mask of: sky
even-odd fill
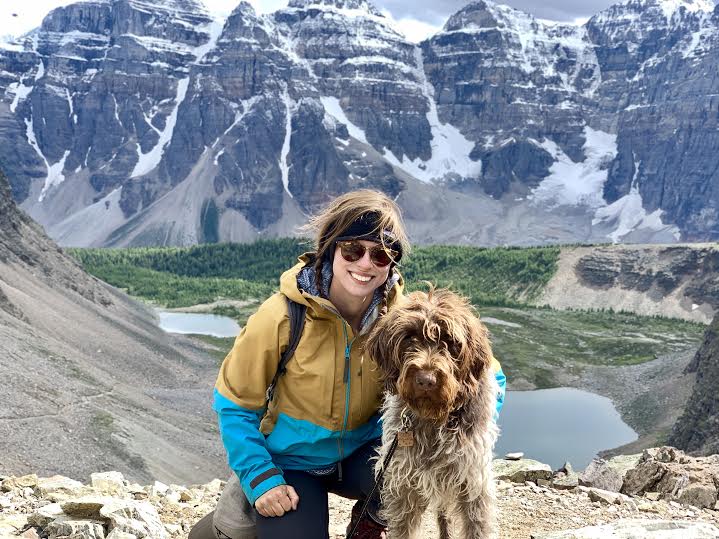
[[[439,30],[449,16],[468,3],[468,0],[374,0],[375,6],[393,18],[397,26],[410,40],[419,41]],[[618,0],[544,0],[540,2],[533,0],[506,0],[500,2],[529,13],[539,18],[558,21],[581,22],[610,5],[618,2]],[[18,36],[40,25],[43,17],[55,7],[72,3],[78,0],[0,0],[0,39],[4,36]],[[211,12],[220,16],[226,16],[238,4],[240,0],[203,0]],[[287,0],[249,0],[259,13],[268,13],[287,5]]]

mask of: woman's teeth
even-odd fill
[[[362,282],[366,282],[370,281],[372,277],[359,275],[353,272],[350,272],[351,276],[357,280],[358,280]]]

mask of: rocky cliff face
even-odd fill
[[[719,250],[715,244],[694,244],[686,245],[567,247],[562,249],[556,273],[536,301],[538,305],[548,305],[555,308],[580,308],[593,309],[601,306],[606,309],[624,310],[648,316],[665,316],[685,319],[709,324],[719,308]]]
[[[154,325],[153,314],[123,295],[83,272],[76,262],[57,247],[33,221],[15,207],[6,179],[0,174],[0,366],[5,382],[0,389],[0,434],[3,450],[0,471],[37,472],[48,475],[59,473],[80,478],[97,469],[116,468],[137,479],[164,478],[168,481],[187,481],[199,473],[207,478],[223,473],[222,449],[212,428],[214,420],[209,401],[216,370],[215,363],[188,341],[172,339]]]
[[[678,420],[670,437],[670,442],[678,447],[697,454],[708,454],[719,453],[719,397],[717,391],[719,384],[719,315],[714,320],[706,332],[704,341],[687,370],[691,372],[696,372],[697,376],[693,392],[685,409],[683,416]]]
[[[418,46],[409,42],[367,0],[295,0],[271,15],[258,16],[249,4],[241,2],[223,26],[210,18],[198,0],[92,0],[53,10],[40,28],[19,43],[0,48],[0,132],[6,142],[0,150],[17,201],[61,243],[75,245],[182,244],[288,234],[316,208],[337,194],[365,185],[381,189],[400,201],[417,241],[523,245],[557,241],[665,241],[719,238],[719,185],[714,175],[717,138],[713,73],[719,38],[719,18],[709,0],[636,0],[611,7],[580,27],[539,21],[525,13],[488,1],[474,1],[449,18],[442,31]]]

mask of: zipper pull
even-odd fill
[[[343,472],[342,465],[342,461],[339,461],[338,464],[338,481],[341,482],[342,482],[343,478]]]

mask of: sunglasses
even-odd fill
[[[364,257],[365,252],[369,250],[370,258],[371,262],[378,268],[385,267],[394,261],[398,255],[396,251],[388,249],[379,244],[368,249],[357,240],[351,240],[349,241],[341,241],[337,243],[340,249],[340,253],[344,260],[348,262],[355,262]]]

